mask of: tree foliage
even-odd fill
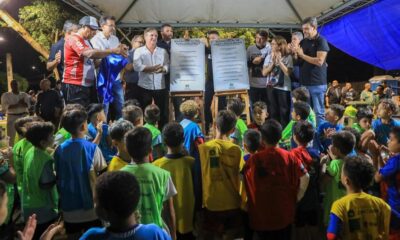
[[[67,9],[59,1],[51,0],[33,0],[31,5],[25,6],[19,10],[19,20],[22,25],[32,36],[35,40],[45,48],[50,49],[51,44],[54,43],[57,34],[61,34],[62,28],[65,20],[70,19],[76,21],[79,19],[79,15],[74,12]]]
[[[257,30],[258,29],[252,28],[195,28],[197,27],[188,29],[190,33],[190,37],[193,38],[202,38],[206,37],[206,33],[211,30],[217,30],[219,33],[221,39],[237,38],[241,38],[244,39],[246,47],[255,43],[255,34]],[[177,31],[176,37],[178,38],[183,36],[185,28]]]

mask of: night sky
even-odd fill
[[[0,28],[0,36],[6,39],[0,43],[0,71],[6,71],[5,56],[8,51],[13,55],[13,68],[14,72],[19,74],[28,79],[31,87],[36,88],[39,81],[43,78],[43,74],[47,74],[44,63],[39,60],[39,54],[17,34],[14,30],[5,28]],[[360,61],[350,56],[331,46],[331,50],[328,55],[328,80],[331,81],[336,78],[339,82],[354,81],[366,81],[374,75],[374,71],[377,72],[377,69],[366,63]],[[25,0],[6,0],[7,2],[1,6],[3,8],[16,19],[18,19],[18,9],[23,6],[29,4],[29,1]],[[35,69],[31,69],[34,65]]]

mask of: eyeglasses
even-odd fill
[[[111,28],[115,28],[117,26],[113,25],[103,25]]]
[[[134,41],[134,42],[142,44],[144,44],[144,41]]]

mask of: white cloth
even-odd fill
[[[12,114],[17,114],[28,113],[28,110],[30,106],[29,94],[22,92],[17,93],[19,94],[14,94],[13,92],[5,92],[1,97],[1,104],[3,113]],[[9,109],[8,109],[10,105],[14,105],[18,103],[22,98],[27,105],[26,107],[20,106],[15,108]]]
[[[120,42],[118,38],[114,35],[112,35],[107,39],[102,31],[98,31],[96,34],[90,41],[94,49],[104,50],[109,49],[115,48],[119,46]]]
[[[167,51],[157,46],[152,54],[145,45],[135,50],[133,60],[134,69],[139,72],[139,78],[138,85],[144,89],[153,90],[158,90],[165,89],[165,76],[164,78],[165,73],[146,73],[142,71],[148,66],[154,66],[159,64],[163,66],[167,73],[169,69],[169,57]]]

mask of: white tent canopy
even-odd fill
[[[279,28],[298,28],[302,18],[313,16],[317,16],[321,22],[326,22],[345,14],[374,1],[372,0],[265,0],[62,0],[66,3],[84,13],[98,17],[102,15],[110,15],[115,16],[119,27],[137,27],[158,26],[162,23],[169,23],[175,26],[210,26],[233,27],[256,27]]]

